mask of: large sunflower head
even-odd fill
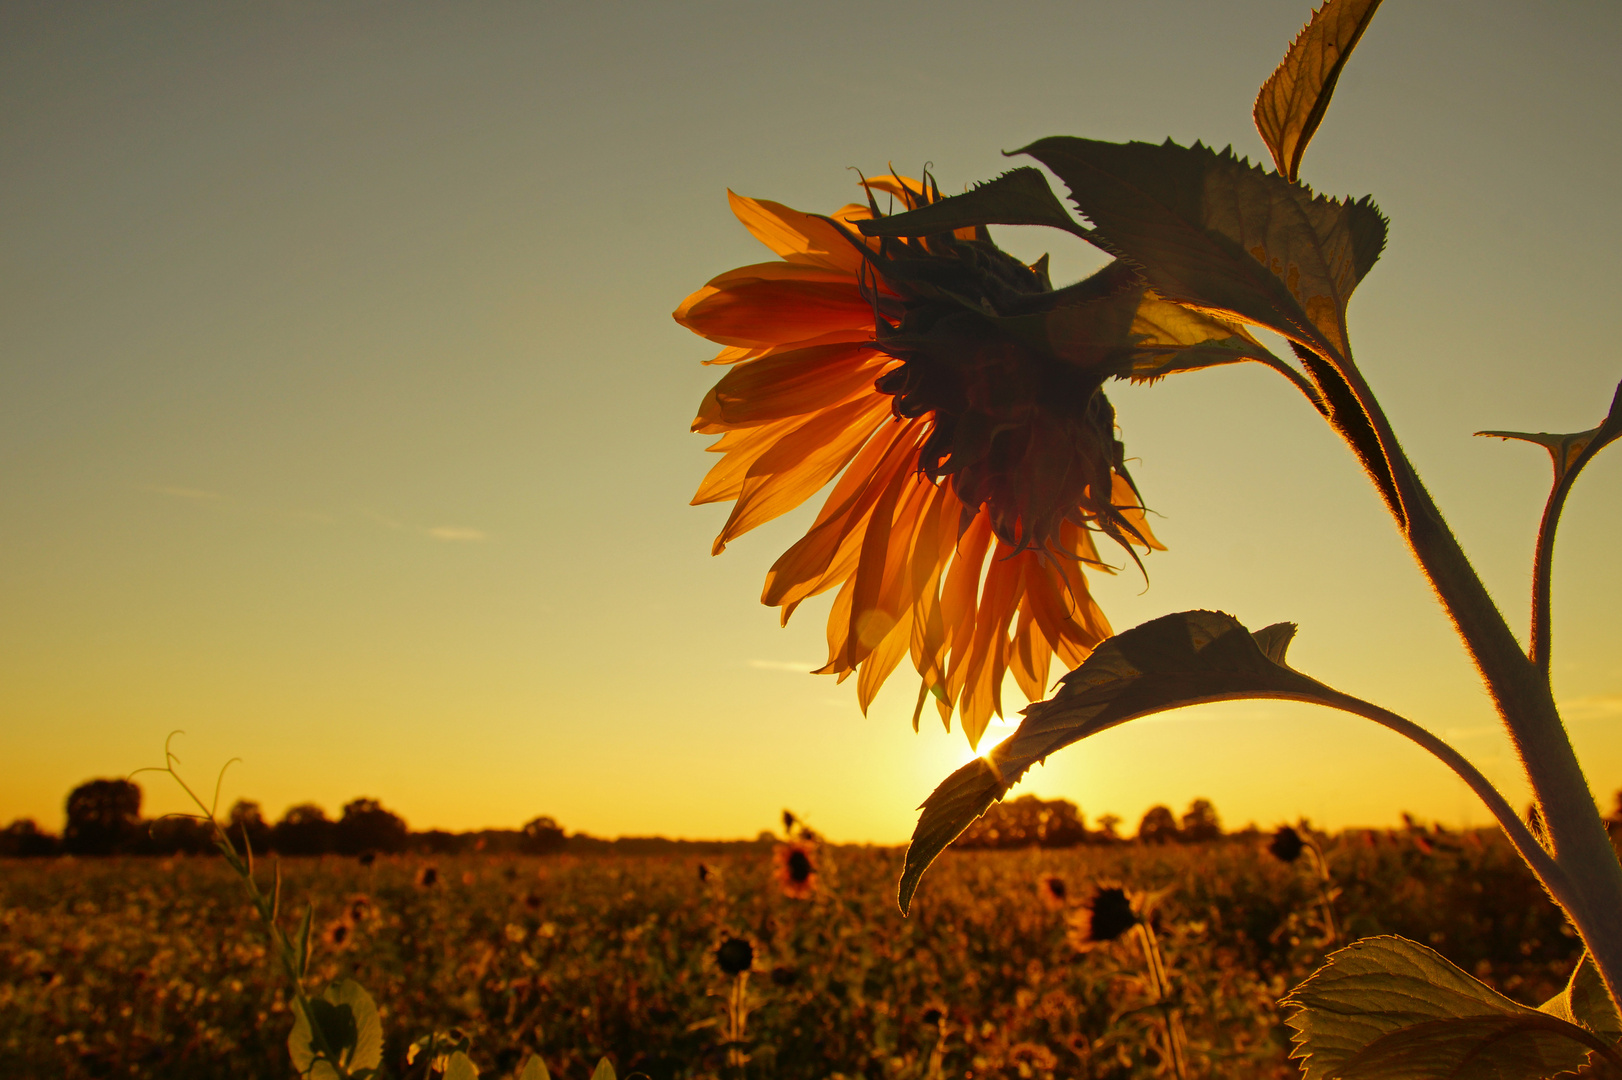
[[[838,588],[828,625],[829,661],[820,671],[857,679],[863,710],[903,657],[909,657],[922,680],[914,721],[932,696],[946,725],[956,711],[972,744],[1001,709],[1001,683],[1010,672],[1031,701],[1043,697],[1052,656],[1073,667],[1112,631],[1089,592],[1083,566],[1107,570],[1090,537],[1096,530],[1124,544],[1157,547],[1124,466],[1103,381],[1121,370],[1103,362],[1098,340],[1126,342],[1136,303],[1110,304],[1111,297],[1143,288],[1134,275],[1111,269],[1061,293],[1069,307],[1057,312],[1044,261],[1026,266],[995,246],[982,226],[911,238],[863,236],[860,225],[884,216],[877,197],[887,195],[911,211],[939,200],[933,183],[890,176],[863,180],[868,199],[823,217],[773,203],[730,195],[736,216],[782,260],[743,267],[713,279],[676,309],[676,320],[725,348],[711,363],[732,365],[701,405],[693,430],[721,436],[709,449],[722,454],[692,501],[736,503],[713,550],[834,484],[812,528],[771,567],[762,599],[788,617],[802,600]],[[1064,333],[1066,311],[1086,310],[1088,334]]]

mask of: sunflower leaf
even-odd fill
[[[532,1054],[517,1080],[551,1080],[549,1072],[539,1054]]]
[[[1396,936],[1365,938],[1331,955],[1326,963],[1283,1000],[1295,1048],[1293,1056],[1302,1060],[1304,1080],[1518,1080],[1528,1077],[1546,1077],[1583,1067],[1592,1051],[1606,1052],[1604,1043],[1589,1031],[1554,1015],[1520,1005],[1488,987],[1425,946]]]
[[[1253,111],[1255,123],[1281,174],[1290,181],[1298,179],[1300,163],[1307,145],[1324,117],[1339,75],[1379,5],[1380,0],[1326,0],[1296,38],[1281,63],[1260,89]]]
[[[1060,690],[1051,699],[1029,706],[1017,731],[986,754],[953,773],[926,799],[903,865],[897,899],[906,913],[925,869],[957,836],[1016,783],[1033,764],[1065,746],[1138,717],[1199,703],[1244,698],[1282,698],[1329,703],[1330,688],[1284,665],[1284,653],[1294,629],[1288,624],[1275,624],[1254,635],[1230,615],[1211,611],[1190,611],[1163,616],[1104,641],[1078,667],[1063,678]]]
[[[600,1060],[593,1073],[591,1080],[618,1080],[612,1063],[605,1057]]]
[[[459,1050],[454,1052],[449,1057],[443,1075],[443,1080],[477,1080],[479,1071],[477,1067],[466,1054]]]
[[[1613,1045],[1622,1040],[1622,1017],[1606,989],[1592,957],[1585,951],[1572,973],[1563,991],[1539,1006],[1539,1011],[1569,1022],[1578,1024],[1593,1032],[1604,1041]]]
[[[1047,184],[1046,178],[1037,169],[1027,166],[1014,169],[992,180],[978,184],[968,191],[907,212],[859,222],[858,226],[864,235],[880,237],[911,237],[936,235],[962,228],[990,225],[1030,225],[1049,226],[1072,232],[1082,231]]]
[[[1386,220],[1368,198],[1356,202],[1327,199],[1233,155],[1232,149],[1218,153],[1202,145],[1112,143],[1069,137],[1042,139],[1023,149],[1063,179],[1077,208],[1097,227],[1089,239],[1140,268],[1154,290],[1167,299],[1228,318],[1270,328],[1335,364],[1348,360],[1345,308],[1355,287],[1377,260],[1386,239]]]
[[[367,991],[354,980],[344,979],[333,983],[319,996],[307,1000],[308,1009],[295,1002],[295,1024],[286,1042],[292,1061],[301,1076],[333,1080],[341,1075],[371,1075],[381,1064],[383,1039],[380,1019],[375,1003]],[[336,1063],[320,1055],[315,1033],[318,1029],[327,1049],[337,1057]]]
[[[1601,425],[1586,431],[1568,434],[1530,433],[1494,430],[1475,432],[1479,436],[1488,436],[1532,442],[1544,446],[1551,454],[1554,470],[1554,483],[1557,487],[1571,479],[1600,449],[1622,436],[1622,384],[1619,384],[1608,413]]]

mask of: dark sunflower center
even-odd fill
[[[807,854],[802,851],[796,850],[791,853],[787,861],[788,874],[791,881],[796,884],[803,884],[809,879],[813,872],[813,866]]]
[[[1123,889],[1111,887],[1098,890],[1093,901],[1089,929],[1089,939],[1099,942],[1114,940],[1130,929],[1139,921]]]

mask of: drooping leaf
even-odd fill
[[[1566,1022],[1534,1011],[1529,1014],[1480,1016],[1422,1022],[1382,1037],[1345,1061],[1333,1075],[1339,1080],[1523,1080],[1567,1074],[1587,1064],[1592,1048],[1584,1042],[1582,1030]]]
[[[1282,363],[1243,326],[1168,300],[1146,289],[1135,314],[1131,329],[1136,349],[1128,376],[1134,381],[1152,380],[1174,373],[1248,360],[1256,360],[1282,367]]]
[[[1622,1017],[1606,989],[1592,957],[1585,951],[1562,992],[1539,1006],[1540,1011],[1569,1022],[1579,1024],[1593,1032],[1604,1041],[1613,1045],[1622,1041]]]
[[[942,850],[1004,794],[1038,761],[1059,749],[1134,718],[1199,703],[1246,698],[1278,698],[1319,702],[1333,690],[1283,664],[1284,650],[1294,630],[1290,624],[1272,625],[1253,635],[1233,617],[1220,612],[1192,611],[1163,616],[1100,643],[1082,664],[1063,678],[1060,690],[1049,700],[1029,706],[1015,734],[952,774],[926,799],[905,858],[897,899],[906,913],[922,874]]]
[[[366,1074],[378,1068],[382,1059],[383,1041],[381,1023],[375,1003],[366,990],[355,981],[344,979],[330,984],[320,996],[310,999],[308,1013],[295,1002],[295,1022],[287,1043],[294,1066],[301,1076],[308,1076],[316,1080],[337,1080],[340,1074],[330,1061],[318,1058],[315,1031],[319,1030],[327,1047],[337,1058],[336,1064],[350,1074]]]
[[[1533,442],[1545,447],[1551,455],[1554,471],[1554,483],[1557,487],[1571,479],[1601,449],[1622,435],[1622,383],[1619,384],[1608,413],[1601,425],[1587,431],[1568,434],[1532,433],[1492,430],[1476,432],[1477,436],[1489,436]]]
[[[592,1075],[591,1080],[617,1080],[617,1075],[609,1059],[604,1056],[599,1062],[595,1070]]]
[[[1298,179],[1300,162],[1307,145],[1322,120],[1344,66],[1379,5],[1380,0],[1326,0],[1296,38],[1281,63],[1260,89],[1253,111],[1255,123],[1281,174],[1290,181]]]
[[[1027,166],[1012,170],[990,181],[978,184],[971,190],[907,212],[859,222],[858,226],[863,235],[881,237],[910,237],[936,235],[967,227],[994,225],[1030,225],[1049,226],[1073,232],[1080,228],[1054,194],[1039,170]]]
[[[551,1080],[549,1072],[539,1054],[532,1054],[524,1068],[518,1076],[518,1080]]]
[[[443,1075],[443,1080],[477,1080],[479,1073],[478,1069],[467,1055],[459,1050],[449,1056]]]
[[[1384,936],[1364,939],[1332,954],[1326,963],[1282,1001],[1305,1080],[1523,1080],[1578,1069],[1602,1044],[1593,1034],[1562,1019],[1516,1003],[1488,987],[1425,946],[1397,937]]]
[[[1077,207],[1096,227],[1091,240],[1139,267],[1155,291],[1168,299],[1230,319],[1268,327],[1333,362],[1344,362],[1349,354],[1344,313],[1351,294],[1384,249],[1386,220],[1368,198],[1355,202],[1328,199],[1224,151],[1220,154],[1198,143],[1188,148],[1176,144],[1112,143],[1068,137],[1042,139],[1021,151],[1038,159],[1065,182]]]

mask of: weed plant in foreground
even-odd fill
[[[402,1076],[409,1040],[427,1031],[461,1030],[484,1077],[510,1077],[533,1051],[560,1080],[585,1080],[605,1054],[619,1071],[664,1078],[1146,1077],[1167,1075],[1153,990],[1131,940],[1078,951],[1072,928],[1099,881],[1160,894],[1151,916],[1195,1077],[1294,1077],[1277,999],[1321,963],[1328,946],[1317,875],[1271,855],[1267,837],[1207,844],[946,853],[908,919],[893,904],[900,849],[816,846],[817,888],[799,900],[787,894],[776,858],[487,857],[283,860],[283,911],[314,905],[311,983],[353,978],[377,1001],[386,1037],[383,1065]],[[292,1076],[285,1046],[294,1018],[262,929],[223,859],[8,860],[0,874],[0,1054],[6,1077],[276,1078]],[[1344,934],[1398,934],[1429,944],[1515,999],[1534,1004],[1558,991],[1581,948],[1514,851],[1495,832],[1348,833],[1324,844]],[[722,968],[717,952],[730,939],[750,945],[739,1037],[729,1045],[729,1012],[739,976]]]

